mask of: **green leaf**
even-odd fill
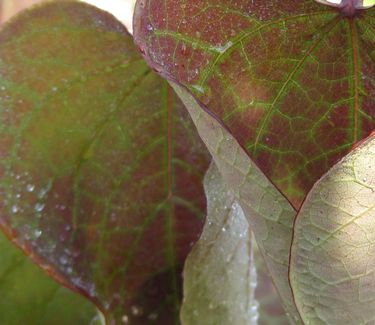
[[[232,191],[228,191],[216,166],[212,163],[205,177],[205,188],[207,199],[208,209],[206,222],[201,237],[186,260],[184,272],[184,302],[181,313],[181,317],[183,325],[194,325],[198,324],[211,325],[225,325],[229,324],[244,325],[256,325],[258,318],[257,303],[255,299],[256,273],[252,251],[253,247],[251,231],[241,208],[235,199]]]
[[[210,159],[181,103],[166,82],[149,70],[133,44],[133,40],[122,25],[112,16],[89,5],[72,1],[62,1],[44,4],[20,15],[0,32],[0,156],[0,191],[2,199],[0,223],[9,236],[41,266],[61,282],[92,300],[104,313],[108,322],[139,324],[151,323],[167,325],[177,323],[181,292],[181,269],[186,256],[199,235],[203,224],[205,201],[202,181]]]
[[[375,304],[374,300],[375,286],[374,276],[375,264],[374,246],[375,194],[375,133],[339,162],[317,183],[309,194],[298,215],[296,220],[291,257],[290,274],[290,279],[294,294],[296,304],[305,324],[356,325],[372,323],[375,317]]]
[[[195,98],[185,89],[174,84],[173,87],[187,108],[200,134],[212,156],[223,178],[227,187],[233,191],[236,199],[242,208],[254,234],[261,253],[265,259],[266,264],[292,323],[301,323],[292,298],[292,293],[288,283],[289,252],[292,238],[292,230],[293,222],[296,212],[289,203],[251,160],[243,149],[227,129],[208,113],[202,110]]]
[[[223,123],[266,175],[297,209],[313,185],[335,162],[349,152],[353,145],[370,134],[375,126],[375,51],[375,8],[365,10],[355,9],[353,0],[345,0],[345,6],[337,8],[320,4],[313,0],[237,0],[213,0],[201,1],[175,0],[142,0],[137,3],[134,19],[134,31],[135,39],[149,64],[163,76],[189,89],[200,102],[201,106]]]
[[[89,325],[91,320],[97,313],[94,306],[83,298],[58,284],[48,276],[28,259],[25,255],[12,245],[4,235],[0,232],[0,323],[6,325],[18,325],[22,324],[35,325],[59,325],[76,324]]]

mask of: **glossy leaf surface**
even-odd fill
[[[0,223],[5,232],[43,268],[61,282],[88,297],[102,309],[109,322],[140,324],[178,324],[178,309],[180,301],[180,273],[183,262],[193,243],[200,235],[205,208],[205,201],[202,180],[209,163],[209,157],[183,107],[166,82],[151,72],[140,56],[125,28],[110,15],[86,4],[69,1],[60,1],[46,4],[24,13],[5,27],[0,34],[0,96],[1,120],[0,137],[1,173],[0,183],[1,203]]]
[[[137,2],[134,24],[135,39],[149,64],[162,75],[188,88],[199,100],[201,105],[225,125],[265,174],[297,209],[313,184],[340,158],[346,154],[357,141],[369,135],[375,125],[375,69],[374,65],[375,29],[375,9],[347,11],[343,9],[324,5],[313,0],[253,0],[193,0],[143,0]]]
[[[0,232],[0,324],[13,325],[27,324],[32,325],[49,325],[54,324],[58,325],[75,324],[89,325],[91,320],[96,316],[97,312],[93,304],[80,296],[63,287],[50,278],[27,258],[24,254],[11,244],[7,238]]]
[[[314,187],[308,196],[297,217],[291,257],[290,278],[297,307],[306,324],[355,325],[369,324],[373,323],[375,316],[375,305],[374,301],[375,285],[375,247],[374,243],[375,213],[375,134],[374,134],[329,171]]]
[[[233,191],[228,191],[220,173],[214,163],[212,163],[205,177],[205,189],[208,207],[206,222],[201,237],[190,253],[186,261],[184,271],[184,302],[181,313],[182,325],[189,325],[203,324],[208,325],[225,325],[229,324],[244,325],[258,325],[258,304],[255,299],[256,273],[254,262],[252,235],[247,221],[240,206],[235,199]]]
[[[212,156],[219,170],[228,189],[233,190],[236,199],[242,208],[256,239],[260,251],[264,258],[269,271],[282,300],[283,305],[292,323],[300,324],[300,319],[292,298],[292,293],[288,281],[289,252],[292,239],[292,227],[296,212],[289,203],[253,162],[236,140],[216,119],[202,109],[194,97],[185,89],[173,83],[174,88],[188,110],[201,136]]]

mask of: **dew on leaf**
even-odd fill
[[[134,316],[140,316],[142,313],[142,309],[139,307],[135,305],[134,305],[132,306],[131,307],[131,311]]]
[[[52,186],[52,182],[50,179],[47,184],[44,188],[42,188],[38,194],[38,197],[41,198],[45,197],[45,196],[50,190]]]
[[[12,211],[12,213],[17,213],[19,211],[19,207],[17,205],[13,205],[11,209]]]
[[[187,48],[185,43],[182,43],[181,46],[181,54],[184,55],[186,54]]]
[[[221,46],[214,46],[213,49],[214,50],[219,53],[222,54],[226,52],[233,44],[233,42],[232,41],[228,41],[227,43]]]
[[[202,94],[204,94],[204,88],[202,86],[196,85],[192,85],[191,87]]]
[[[154,321],[158,318],[158,314],[156,313],[152,313],[148,315],[148,319],[152,321]]]
[[[60,255],[59,262],[63,265],[64,265],[68,264],[68,260],[67,256],[63,255],[61,257]]]
[[[43,211],[43,210],[45,206],[45,204],[43,203],[39,203],[39,202],[35,204],[34,208],[36,212],[40,212]]]
[[[35,239],[39,238],[42,234],[42,230],[36,229],[34,232],[34,237]]]

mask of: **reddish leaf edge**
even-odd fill
[[[307,200],[310,196],[310,194],[325,176],[329,174],[332,168],[337,164],[346,159],[347,155],[349,155],[356,149],[373,138],[375,138],[375,129],[369,136],[355,143],[349,152],[335,163],[319,180],[318,179],[305,197],[301,204],[301,206],[298,210],[293,222],[292,231],[292,238],[289,250],[288,274],[288,281],[290,289],[292,294],[293,302],[300,317],[303,325],[305,325],[303,319],[299,310],[298,309],[293,288],[291,284],[291,256],[293,244],[295,243],[296,234],[295,231],[296,227],[295,227],[297,220],[304,205]]]

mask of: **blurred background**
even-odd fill
[[[118,19],[124,23],[130,32],[132,31],[132,15],[134,7],[135,0],[81,0],[94,5],[105,10],[110,12],[115,15]],[[0,24],[3,23],[19,11],[37,3],[42,2],[42,0],[0,0]]]

